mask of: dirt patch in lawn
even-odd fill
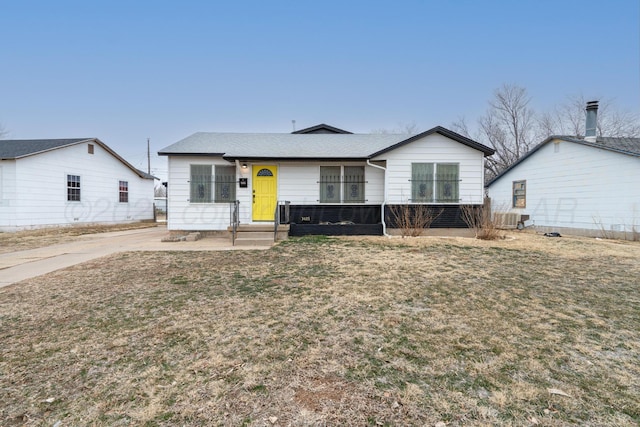
[[[0,290],[0,389],[3,395],[0,420],[1,425],[129,425],[434,425],[440,421],[448,425],[636,425],[640,420],[640,313],[639,308],[640,244],[580,239],[554,239],[518,233],[512,238],[493,243],[465,239],[297,238],[262,252],[128,253],[114,255]]]
[[[0,232],[0,254],[5,253],[31,249],[48,246],[60,243],[66,243],[77,239],[82,235],[108,232],[123,231],[134,229],[153,227],[158,225],[153,222],[136,222],[134,223],[111,225],[97,225],[58,227],[53,227],[31,230],[27,230],[15,232]]]

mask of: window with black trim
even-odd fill
[[[129,200],[128,195],[129,195],[128,188],[128,181],[119,181],[119,202],[122,203],[128,203]]]
[[[418,203],[459,203],[459,163],[412,163],[411,186],[411,201]]]
[[[513,194],[512,192],[513,199],[513,203],[512,208],[526,208],[526,180],[520,180],[518,181],[513,181]]]
[[[81,201],[81,196],[80,175],[67,175],[67,201]]]

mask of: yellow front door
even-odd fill
[[[273,221],[274,217],[277,200],[277,166],[254,165],[252,179],[253,198],[252,217],[253,221]]]

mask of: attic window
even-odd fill
[[[92,144],[88,144],[88,153],[90,154],[94,154],[94,145]]]

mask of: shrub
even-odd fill
[[[461,205],[460,208],[463,221],[473,230],[477,239],[488,240],[504,239],[504,234],[499,230],[492,216],[490,203],[486,199],[484,205],[480,206],[476,205]]]
[[[415,237],[422,235],[425,229],[428,229],[431,225],[443,212],[442,208],[438,209],[425,205],[419,204],[413,205],[406,204],[402,205],[390,205],[390,212],[396,227],[400,229],[403,238],[408,236]]]

